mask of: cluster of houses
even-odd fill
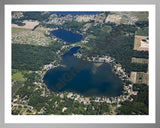
[[[23,31],[25,32],[20,32],[12,35],[12,41],[13,43],[28,44],[33,44],[45,46],[50,44],[46,41],[46,40],[41,34],[41,33],[34,31]]]
[[[116,103],[120,103],[118,102],[128,100],[132,101],[133,99],[129,97],[132,95],[137,95],[138,91],[133,91],[133,84],[126,85],[124,82],[124,94],[117,97],[107,97],[109,98],[105,97],[106,98],[96,97],[97,98],[93,101],[95,102],[99,102]],[[120,64],[115,63],[115,59],[112,59],[112,58],[108,56],[103,56],[105,57],[99,57],[97,60],[96,57],[93,57],[92,60],[88,58],[88,61],[100,62],[111,63],[114,69],[112,70],[116,73],[115,74],[119,75],[119,78],[123,81],[124,81],[126,77],[127,80],[129,80],[128,76],[125,73],[125,71]],[[79,95],[75,94],[74,94],[70,92],[69,94],[68,92],[67,98],[71,98],[72,99],[80,101],[78,102],[83,102],[85,104],[89,104],[90,102],[91,101],[89,97],[87,99],[87,97],[85,98]],[[62,93],[60,96],[62,98],[64,97]]]
[[[99,102],[114,103],[120,103],[118,102],[128,100],[132,101],[134,99],[130,98],[130,95],[137,95],[138,92],[137,91],[133,91],[133,86],[131,83],[130,85],[126,87],[127,91],[129,92],[128,95],[121,95],[117,97],[104,97],[106,96],[102,97],[95,97],[95,98],[80,96],[82,95],[71,92],[68,92],[67,94],[67,98],[68,98],[79,101],[81,103],[85,103],[83,104],[87,105],[91,103],[91,101],[95,102]],[[59,93],[61,94],[56,95],[63,99],[64,98],[64,94],[63,93]]]

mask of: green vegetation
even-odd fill
[[[134,96],[132,96],[133,100],[134,101],[126,101],[120,104],[122,105],[121,107],[117,109],[118,114],[121,115],[147,115],[148,113],[148,86],[144,84],[134,84],[133,87],[134,87],[134,91],[138,91],[138,95]]]
[[[18,90],[17,92],[16,90],[16,95],[19,95],[21,99],[25,97],[25,96],[30,97],[31,95],[32,93],[33,95],[33,91],[35,87],[36,86],[32,83],[34,82],[37,75],[36,73],[27,73],[23,75],[26,77],[26,81],[24,82],[24,86],[21,86]]]
[[[138,21],[134,23],[136,24],[135,25],[141,28],[146,27],[150,26],[149,25],[149,22],[147,21]]]
[[[46,28],[41,27],[40,29],[33,31],[30,29],[16,28],[12,28],[12,43],[21,44],[26,44],[35,45],[48,46],[52,41],[52,40],[44,35],[45,32],[44,32]]]
[[[14,96],[20,87],[24,86],[24,82],[26,81],[25,73],[28,73],[25,71],[20,71],[16,69],[12,69],[12,96]]]
[[[13,19],[12,20],[12,24],[17,24],[19,26],[24,26],[26,24],[22,22],[24,21]]]
[[[32,12],[28,11],[30,12],[23,12],[23,17],[21,17],[18,19],[12,18],[12,24],[16,24],[20,26],[24,26],[26,24],[22,23],[24,20],[37,20],[41,22],[42,21],[48,21],[49,19],[48,20],[49,16],[53,13],[49,12],[45,13],[38,11],[40,12]],[[12,12],[12,14],[17,12],[15,11],[16,12]]]
[[[148,12],[140,13],[142,12],[127,12],[131,16],[135,16],[139,19],[135,24],[131,25],[125,24],[116,25],[115,23],[104,23],[99,24],[94,20],[87,22],[78,22],[73,19],[70,21],[65,21],[64,24],[49,24],[49,18],[52,13],[48,12],[23,12],[23,16],[18,19],[12,19],[12,23],[15,23],[19,25],[24,25],[22,20],[38,20],[41,24],[36,26],[32,31],[27,29],[17,28],[12,28],[12,34],[22,33],[28,31],[33,32],[32,35],[24,36],[24,38],[21,34],[20,40],[22,40],[22,44],[12,44],[12,100],[18,100],[14,102],[16,103],[29,105],[33,107],[33,111],[29,110],[28,106],[23,107],[19,106],[18,109],[12,109],[12,114],[16,115],[19,114],[33,114],[40,115],[42,114],[47,115],[51,114],[58,115],[70,115],[74,114],[85,115],[92,115],[113,114],[117,107],[117,103],[109,104],[105,102],[97,102],[91,101],[96,99],[96,97],[90,97],[90,104],[85,104],[83,100],[82,102],[68,97],[66,92],[63,93],[64,97],[60,97],[60,93],[56,92],[51,92],[42,82],[42,76],[44,75],[41,71],[44,65],[48,64],[56,60],[56,66],[60,60],[59,55],[69,51],[68,50],[71,46],[60,51],[58,56],[58,54],[55,53],[60,50],[64,44],[63,45],[63,41],[55,42],[51,41],[51,40],[46,33],[45,37],[47,42],[51,42],[48,46],[40,46],[28,44],[24,44],[25,42],[21,39],[25,39],[31,38],[32,42],[34,38],[34,32],[41,32],[40,37],[46,32],[48,28],[56,28],[68,30],[74,32],[82,32],[84,33],[83,37],[86,38],[86,43],[82,42],[75,44],[82,47],[77,54],[81,55],[84,57],[88,57],[92,58],[92,56],[97,57],[98,60],[97,54],[99,57],[106,56],[110,56],[115,59],[116,63],[120,63],[125,70],[125,71],[129,77],[131,71],[140,72],[148,72],[148,64],[136,63],[132,63],[132,57],[143,58],[148,59],[148,51],[137,51],[133,50],[134,40],[134,35],[148,35]],[[140,73],[137,75],[138,79],[138,84],[133,84],[133,91],[138,91],[138,95],[130,95],[133,101],[127,100],[123,102],[120,102],[121,107],[116,110],[116,113],[120,115],[148,115],[148,86],[142,83],[145,76],[147,82],[147,78],[144,73]],[[123,16],[120,23],[128,23],[128,16]],[[126,85],[132,84],[130,81],[125,79],[124,81]],[[109,100],[114,101],[113,96]],[[118,14],[115,12],[111,12],[111,14]],[[101,66],[97,62],[96,66]],[[123,94],[128,95],[128,91]],[[63,111],[64,107],[67,109]],[[106,13],[106,17],[109,12]],[[39,73],[35,73],[36,70]]]
[[[149,81],[148,74],[147,73],[139,72],[137,72],[136,81],[136,83],[141,84],[141,83],[148,84],[148,79]]]
[[[87,105],[86,105],[83,103],[79,103],[79,101],[75,101],[72,99],[65,97],[61,99],[59,96],[53,95],[48,96],[50,97],[43,97],[38,95],[40,94],[36,93],[32,95],[29,102],[29,105],[32,105],[38,111],[40,111],[41,108],[44,107],[46,108],[44,113],[42,114],[45,115],[51,114],[58,115],[70,115],[74,114],[85,115],[101,115],[105,113],[109,113],[110,110],[109,105],[110,104],[104,103],[99,103],[91,102],[91,104]],[[65,106],[67,109],[63,112],[62,110]]]
[[[128,12],[129,15],[134,17],[138,18],[138,21],[148,21],[149,12]]]
[[[25,79],[23,75],[20,71],[15,72],[17,73],[12,74],[12,77],[13,81],[25,81]],[[13,69],[12,68],[12,70],[13,70]]]
[[[18,28],[12,27],[12,34],[23,32],[28,31],[32,31],[30,29]]]
[[[135,64],[131,63],[131,58],[134,57],[144,58],[148,58],[148,52],[140,51],[135,51],[133,50],[134,40],[134,36],[135,32],[137,29],[135,25],[116,25],[118,26],[111,25],[112,27],[112,29],[110,33],[106,33],[102,28],[104,27],[93,26],[88,29],[87,33],[90,34],[91,34],[97,38],[95,39],[91,38],[87,44],[90,48],[90,50],[86,49],[87,48],[81,49],[80,48],[80,53],[81,53],[90,57],[100,55],[100,56],[107,55],[108,55],[116,59],[117,62],[120,63],[125,70],[128,74],[129,75],[131,71],[146,72],[147,72],[147,64]]]
[[[46,64],[48,64],[53,61],[58,59],[57,53],[56,55],[57,50],[59,50],[61,46],[61,44],[51,42],[53,43],[52,45],[48,47],[36,46],[32,45],[28,45],[12,44],[12,67],[13,69],[26,70],[34,70],[34,71],[42,69],[42,67]]]
[[[144,28],[140,28],[136,31],[136,35],[144,36],[148,36],[149,35],[149,31],[148,27],[142,27]]]

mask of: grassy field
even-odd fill
[[[132,57],[132,61],[130,62],[135,63],[148,64],[148,59],[140,58],[138,58]]]
[[[30,31],[32,30],[28,29],[20,28],[12,27],[12,34],[16,34],[21,32]]]
[[[134,17],[138,18],[138,21],[148,21],[148,17],[149,13],[147,12],[127,12],[129,15]]]
[[[95,38],[97,37],[92,34],[91,33],[88,37],[90,38],[88,39],[97,39]]]
[[[136,77],[136,83],[141,83],[148,84],[148,80],[149,78],[147,73],[139,72],[137,72],[137,77],[136,75],[137,79]]]
[[[136,83],[136,80],[137,72],[131,72],[130,78],[133,83]]]
[[[107,25],[105,25],[102,29],[102,30],[108,32],[106,33],[110,33],[112,29],[112,27]]]
[[[13,74],[12,77],[13,81],[25,81],[25,79],[23,75],[20,71],[15,71],[17,72]]]
[[[130,78],[133,83],[136,83],[141,84],[141,83],[149,85],[149,74],[148,73],[140,72],[131,72],[131,74]]]
[[[15,69],[12,69],[12,96],[14,96],[19,88],[23,86],[26,79],[23,74],[25,72],[27,71],[23,71],[23,73],[19,71]]]
[[[149,34],[149,28],[147,27],[142,28],[140,30],[140,28],[136,31],[136,35],[144,36],[148,36]]]

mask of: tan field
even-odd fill
[[[141,51],[148,51],[149,49],[149,41],[147,40],[148,36],[141,36],[135,35],[134,44],[134,50]],[[147,41],[146,42],[142,41],[142,39],[146,39]]]
[[[136,80],[137,72],[131,72],[130,78],[133,83],[136,83]]]
[[[131,72],[130,78],[133,83],[139,83],[140,85],[140,83],[149,85],[149,74],[148,73],[140,72]]]
[[[78,16],[76,20],[79,22],[89,22],[87,21],[91,20],[95,19],[95,16],[93,15],[90,15],[86,16]]]
[[[122,16],[120,15],[108,15],[105,21],[106,23],[109,22],[114,22],[118,24],[119,23],[120,23]]]
[[[29,29],[33,29],[35,26],[39,24],[39,22],[37,21],[33,21],[25,20],[22,22],[26,24],[23,26],[19,26],[16,24],[12,24],[12,27],[21,28]]]
[[[132,57],[132,61],[130,62],[135,63],[148,64],[148,59],[140,58],[138,58]]]

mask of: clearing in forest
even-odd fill
[[[149,74],[148,73],[140,72],[131,72],[130,78],[133,83],[144,84],[150,85],[149,84]]]
[[[40,23],[37,21],[24,20],[24,21],[22,22],[26,24],[23,26],[19,26],[16,24],[12,24],[12,27],[20,28],[31,29],[32,29]]]
[[[149,49],[149,40],[148,36],[141,36],[135,35],[134,44],[134,50],[141,51],[148,51]]]
[[[135,63],[148,64],[148,59],[142,58],[138,58],[132,57],[132,58],[131,62],[134,63]]]

